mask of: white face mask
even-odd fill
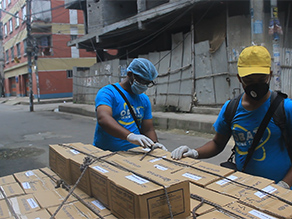
[[[135,80],[134,79],[132,86],[131,84],[131,89],[133,93],[138,95],[141,94],[146,91],[148,87],[147,86],[147,85],[140,84],[140,83]]]

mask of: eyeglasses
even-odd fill
[[[155,84],[155,82],[153,81],[149,81],[145,80],[139,76],[134,74],[133,73],[134,77],[134,80],[138,83],[144,85],[145,85],[149,88],[154,86]]]

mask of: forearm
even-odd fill
[[[291,188],[292,184],[292,168],[291,166],[286,175],[282,180],[283,181],[287,183]]]
[[[131,132],[119,124],[118,124],[116,120],[115,120],[111,117],[107,117],[109,118],[106,118],[98,120],[99,125],[109,134],[117,138],[124,139],[122,140],[127,140],[127,137]]]
[[[217,146],[217,145],[214,140],[212,140],[208,142],[202,146],[196,149],[198,151],[199,157],[197,158],[201,159],[208,158],[215,156],[221,152],[223,150],[221,149]]]

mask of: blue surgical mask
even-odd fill
[[[139,83],[135,80],[134,79],[132,86],[131,84],[131,89],[133,93],[138,95],[141,94],[146,91],[148,87],[146,86],[148,85],[144,85]]]

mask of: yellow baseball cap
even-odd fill
[[[240,77],[244,77],[253,74],[270,74],[271,62],[271,58],[270,54],[266,48],[262,46],[251,46],[244,49],[239,56],[238,63],[238,73]]]

